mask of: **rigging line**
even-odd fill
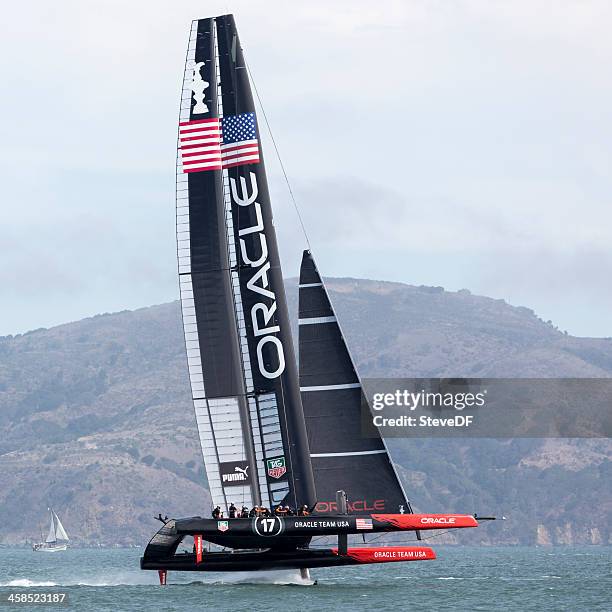
[[[311,250],[311,247],[307,232],[295,197],[277,145],[261,98],[248,62],[245,56],[245,65],[253,86],[269,134],[286,183],[295,210],[304,236],[309,250]]]

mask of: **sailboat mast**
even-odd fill
[[[231,281],[231,272],[225,276],[228,287],[227,295],[231,301],[231,315],[236,316],[236,325],[232,326],[233,335],[232,339],[236,360],[240,365],[242,375],[238,377],[240,386],[239,407],[242,426],[242,434],[246,457],[250,466],[256,466],[256,455],[254,441],[254,435],[247,398],[245,360],[241,350],[239,334],[240,323],[238,313],[235,293]],[[228,188],[227,171],[222,170],[222,202],[224,211],[228,261],[228,272],[232,269],[234,248],[232,250],[231,219],[231,207]],[[216,80],[215,84],[217,100],[217,114],[220,118],[224,116],[223,102],[221,84],[219,78],[220,74],[218,36],[216,20],[213,20],[213,50],[215,65]],[[262,504],[261,492],[256,478],[252,478],[250,484],[253,504],[258,506]]]
[[[275,403],[282,445],[264,447],[266,473],[272,481],[271,495],[273,503],[314,504],[316,498],[306,430],[299,388],[299,383],[283,280],[264,163],[248,72],[233,15],[217,17],[220,77],[222,85],[221,97],[224,115],[224,138],[228,152],[224,172],[231,191],[230,203],[237,261],[234,274],[245,320],[244,336],[250,364],[254,396],[259,410]],[[285,468],[288,482],[288,491],[281,497],[281,487],[274,493],[276,474]],[[235,140],[245,143],[238,153],[231,149]],[[241,156],[241,151],[250,151],[252,145],[257,147],[252,156]]]

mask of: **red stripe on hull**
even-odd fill
[[[418,530],[437,529],[462,528],[477,527],[478,523],[474,517],[470,515],[450,514],[371,514],[373,520],[390,523],[399,529],[413,529]]]
[[[436,554],[434,550],[428,547],[412,547],[390,546],[388,547],[371,547],[349,548],[346,556],[350,557],[359,563],[380,563],[410,561],[425,560],[432,560],[436,558]],[[338,548],[332,548],[333,554],[338,554]]]

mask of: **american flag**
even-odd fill
[[[194,172],[208,170],[218,170],[222,168],[220,144],[221,138],[221,126],[218,118],[207,119],[184,122],[179,123],[179,139],[183,168],[183,172]]]
[[[245,113],[240,115],[224,117],[222,120],[222,141],[221,146],[222,162],[223,168],[228,168],[240,165],[252,163],[259,163],[259,147],[256,132],[256,122],[254,113]]]
[[[183,122],[179,123],[179,139],[183,169],[184,173],[217,170],[247,164],[260,163],[259,146],[256,131],[255,113],[244,113],[239,115],[225,117],[221,119],[215,118]]]
[[[362,530],[369,530],[373,529],[373,524],[371,519],[356,518],[356,528]]]

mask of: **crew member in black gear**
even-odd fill
[[[220,507],[221,506],[216,506],[212,512],[212,517],[215,519],[217,519],[221,518],[222,514]]]
[[[242,507],[240,518],[248,518],[249,516],[249,511],[247,507],[245,506]]]
[[[229,518],[231,519],[236,518],[236,515],[237,509],[233,502],[232,502],[229,507]]]

